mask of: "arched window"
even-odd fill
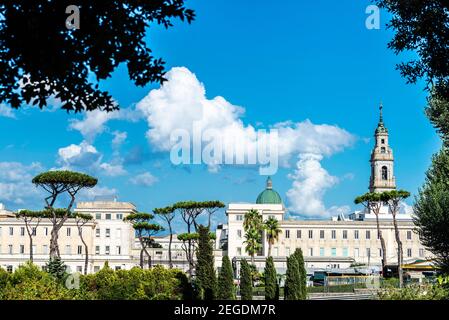
[[[388,178],[388,170],[386,166],[384,166],[381,168],[382,180],[387,180]]]

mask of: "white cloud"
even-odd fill
[[[135,185],[145,186],[147,187],[151,186],[158,181],[158,178],[153,175],[149,172],[145,172],[134,177],[130,178],[129,182]]]
[[[4,104],[0,104],[0,117],[3,117],[15,119],[16,117],[14,113],[12,108]]]
[[[124,175],[127,173],[120,162],[116,160],[112,163],[102,162],[103,155],[92,145],[85,141],[82,141],[79,145],[73,144],[59,149],[57,163],[61,166],[59,169],[87,171],[94,174],[99,173],[109,176],[119,176]]]
[[[119,147],[126,141],[127,137],[127,132],[115,131],[112,133],[114,137],[112,141],[112,145],[115,149]]]
[[[220,136],[222,141],[234,141],[238,144],[247,146],[250,154],[254,154],[257,150],[257,128],[250,124],[244,124],[242,120],[244,109],[234,105],[219,96],[211,99],[207,99],[204,85],[187,68],[177,67],[170,70],[166,75],[167,81],[158,89],[151,90],[148,95],[136,104],[136,109],[140,111],[146,119],[148,124],[147,138],[154,148],[161,151],[169,151],[176,142],[172,141],[170,137],[175,130],[183,129],[193,135],[192,127],[194,122],[203,132],[209,129],[216,130]],[[325,191],[338,183],[338,178],[331,175],[321,166],[321,160],[343,150],[354,142],[355,137],[337,126],[324,124],[316,125],[307,119],[301,122],[288,121],[274,124],[270,127],[279,130],[278,147],[280,166],[290,167],[292,158],[299,158],[294,173],[289,176],[293,180],[292,187],[287,193],[287,198],[290,203],[290,209],[302,215],[317,216],[330,214],[323,204],[323,198]],[[220,166],[213,164],[208,166],[210,172],[217,172]],[[269,133],[262,134],[262,139],[269,139]]]
[[[32,163],[28,166],[18,162],[0,162],[0,202],[4,202],[7,206],[28,205],[35,205],[39,200],[43,205],[43,196],[42,191],[36,188],[31,181],[34,176],[43,170],[40,163]]]

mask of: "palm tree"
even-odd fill
[[[279,224],[278,220],[273,217],[269,217],[264,223],[264,228],[266,232],[266,236],[268,244],[268,256],[271,256],[271,252],[272,246],[278,239],[280,232],[281,234],[281,229],[279,228]]]
[[[245,232],[245,239],[247,239],[243,242],[247,245],[245,249],[251,257],[251,262],[254,266],[255,262],[255,254],[261,249],[262,245],[261,241],[262,237],[261,236],[261,232],[263,229],[263,224],[262,217],[257,210],[252,209],[245,213],[243,225]]]

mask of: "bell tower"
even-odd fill
[[[389,145],[389,136],[388,131],[384,124],[382,111],[383,107],[382,103],[380,103],[379,112],[380,110],[380,116],[378,125],[375,131],[375,145],[371,155],[370,164],[371,162],[371,169],[370,184],[369,186],[370,192],[377,192],[390,191],[396,189],[396,186],[394,174],[394,159],[392,150]]]

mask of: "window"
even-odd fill
[[[14,229],[15,228],[11,227],[9,229],[9,234],[10,236],[14,235]]]
[[[47,255],[48,253],[48,245],[43,245],[43,250],[42,251],[44,255]]]
[[[34,245],[33,244],[32,249],[33,254],[36,254],[36,245]]]
[[[385,143],[385,139],[382,138],[381,141],[382,145],[383,144]]]
[[[110,254],[110,246],[106,246],[105,249],[105,254],[108,255]]]
[[[240,240],[242,237],[242,230],[237,230],[237,236]]]
[[[2,227],[0,227],[0,237],[2,234]]]
[[[100,246],[96,246],[95,249],[95,254],[99,255],[100,253]]]
[[[347,239],[347,230],[343,230],[343,231],[342,235],[343,239]]]
[[[366,230],[366,239],[370,239],[370,235],[371,236],[370,230]]]
[[[308,235],[309,239],[312,239],[313,237],[313,230],[309,230]]]
[[[412,250],[413,249],[409,248],[407,250],[407,257],[412,257]]]
[[[71,235],[71,228],[68,227],[66,232],[68,237],[72,236]]]
[[[105,217],[106,215],[105,219],[107,220],[111,220],[111,214],[106,214]]]
[[[77,266],[76,269],[78,273],[81,273],[82,271],[82,266]]]
[[[13,245],[9,244],[11,245],[8,245],[8,254],[13,254]]]
[[[381,147],[381,153],[386,153],[386,148],[385,147]]]
[[[243,221],[243,215],[236,215],[236,220],[239,221]]]
[[[66,245],[65,249],[65,253],[66,255],[70,255],[71,253],[71,246],[70,245]]]
[[[24,254],[25,250],[25,246],[24,245],[20,245],[19,248],[19,250],[20,254]]]
[[[272,248],[274,249],[274,251],[273,255],[275,256],[279,256],[279,248],[277,247]]]
[[[311,256],[312,258],[313,254],[313,248],[309,248],[309,256]]]
[[[424,257],[424,250],[425,249],[421,248],[419,250],[419,255],[420,257]]]
[[[96,220],[100,220],[101,218],[101,213],[96,213],[95,218]]]
[[[331,248],[331,254],[334,258],[336,255],[336,248]]]
[[[116,215],[116,219],[118,220],[122,220],[123,218],[123,214],[119,213]]]
[[[297,238],[301,238],[301,230],[297,230],[296,235]]]
[[[382,248],[379,248],[379,257],[382,257],[383,255]]]
[[[290,238],[290,230],[285,230],[285,238],[288,239]]]
[[[117,229],[116,230],[116,235],[119,240],[121,237],[121,229],[119,228]]]
[[[359,239],[359,230],[354,230],[354,239]]]
[[[121,246],[116,246],[116,253],[117,255],[121,255]]]
[[[388,178],[388,170],[386,166],[383,166],[381,169],[381,174],[382,180],[387,180]]]
[[[360,256],[359,249],[360,248],[354,248],[354,257],[359,257]]]
[[[343,249],[343,255],[344,257],[348,257],[349,253],[348,255],[348,249],[349,248],[345,247]]]
[[[237,255],[241,256],[242,254],[242,248],[241,247],[237,247]],[[275,249],[277,249],[276,247]]]
[[[100,237],[100,229],[96,229],[96,236],[97,238]]]
[[[81,255],[82,253],[82,246],[80,245],[78,245],[77,250],[77,254]]]
[[[21,227],[20,230],[20,234],[21,236],[25,236],[25,227]]]
[[[407,231],[407,240],[411,240],[412,238],[412,232],[411,231]]]
[[[115,266],[115,271],[121,270],[121,267],[119,266]]]
[[[106,231],[106,238],[109,238],[110,236],[110,229],[107,228]]]
[[[324,234],[325,234],[324,230],[320,230],[320,239],[324,239]]]
[[[32,231],[32,236],[36,236],[37,231],[35,226],[34,228],[33,226]]]
[[[94,266],[94,272],[98,272],[100,270],[100,266]]]
[[[48,236],[48,227],[46,227],[45,226],[44,231],[45,236]]]
[[[286,256],[290,256],[290,248],[288,247],[285,248]]]
[[[332,239],[336,239],[336,230],[332,230],[331,233],[331,235]]]
[[[325,254],[325,248],[324,247],[320,247],[320,255],[322,258]]]
[[[371,252],[370,248],[366,248],[366,255],[367,257],[371,257]]]
[[[8,273],[12,273],[13,271],[13,266],[12,265],[8,265],[7,267],[7,271]]]

